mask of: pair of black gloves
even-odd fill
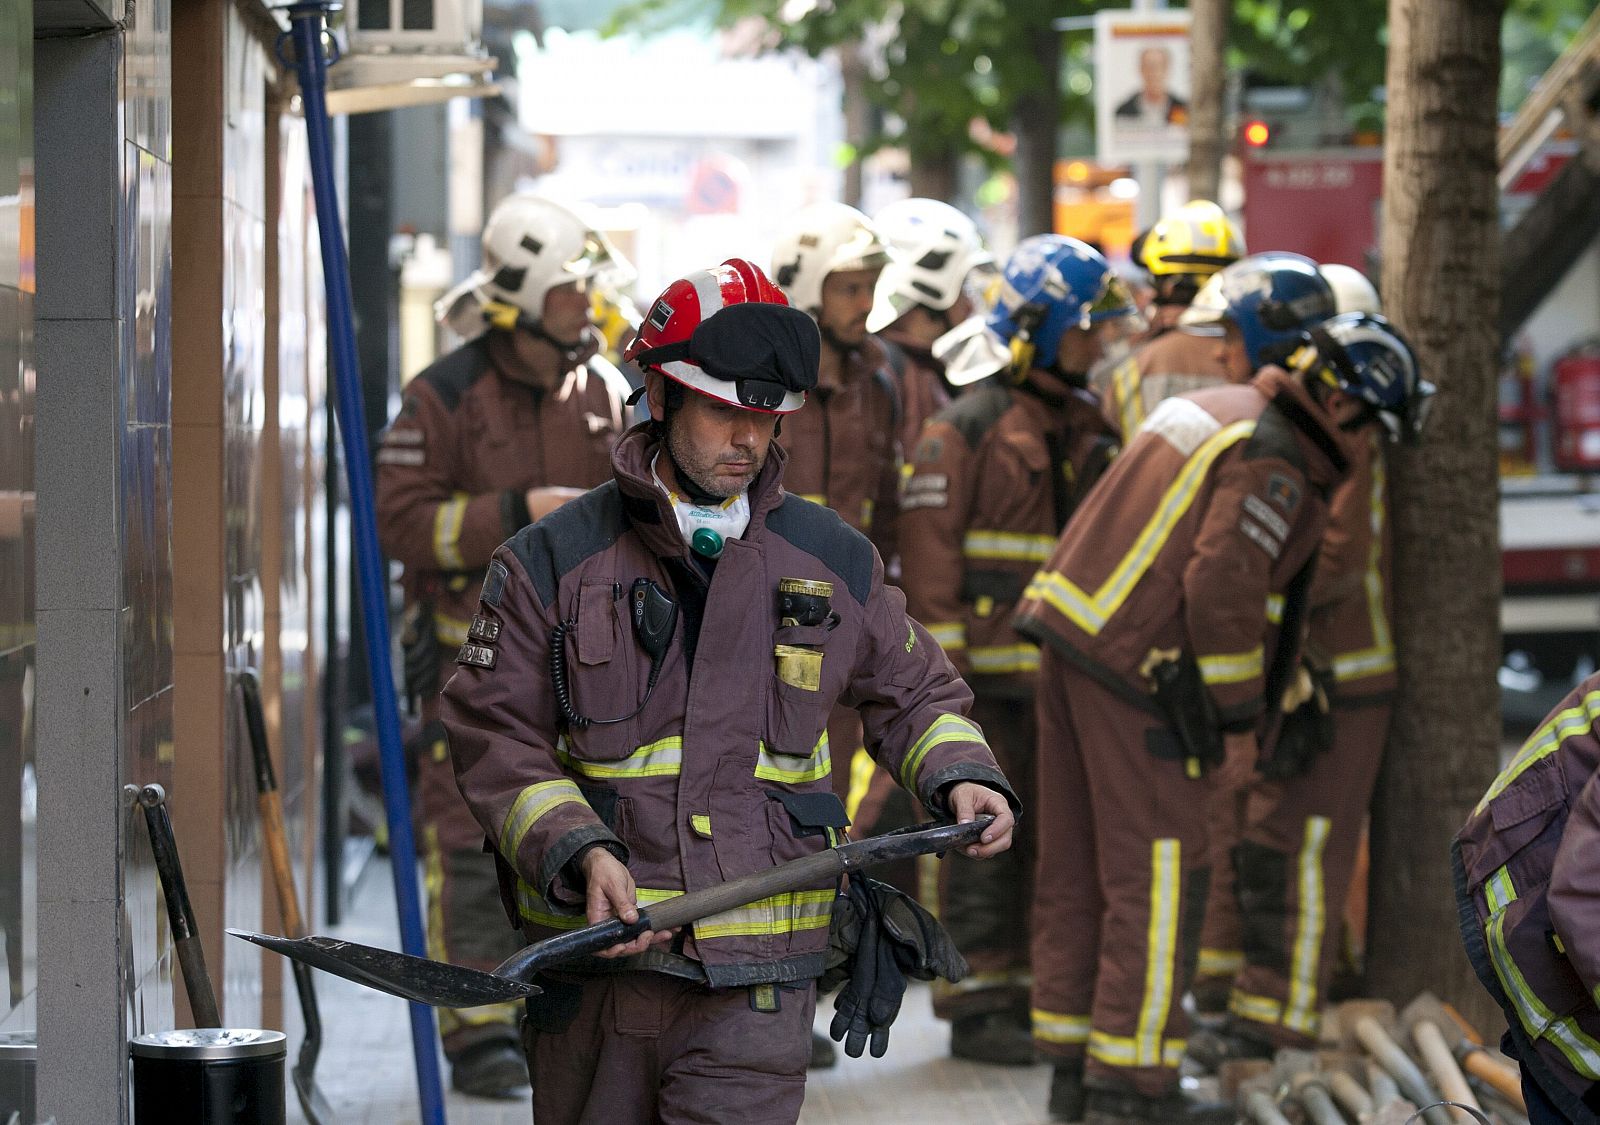
[[[965,978],[969,966],[942,925],[916,901],[887,884],[853,873],[845,890],[834,901],[827,961],[818,985],[820,995],[841,987],[829,1033],[853,1059],[861,1056],[868,1044],[873,1058],[884,1056],[890,1027],[899,1013],[908,978],[927,981],[939,976],[953,983]]]

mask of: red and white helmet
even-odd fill
[[[652,303],[623,359],[658,373],[694,391],[723,402],[766,413],[784,414],[799,410],[816,381],[820,339],[813,319],[791,307],[782,290],[751,262],[734,257],[715,267],[695,271],[671,283]]]

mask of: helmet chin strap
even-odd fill
[[[584,347],[585,339],[582,335],[575,341],[563,341],[553,336],[543,327],[542,322],[533,320],[525,314],[520,314],[517,320],[517,327],[544,341],[561,353],[564,359],[570,361],[575,360]]]

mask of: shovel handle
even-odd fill
[[[142,786],[138,793],[150,838],[152,853],[164,895],[175,948],[196,1027],[221,1027],[222,1023],[214,989],[205,960],[194,913],[188,894],[170,818],[165,804],[166,794],[160,784]]]
[[[1419,1020],[1412,1027],[1411,1034],[1418,1051],[1428,1071],[1432,1076],[1445,1100],[1477,1109],[1481,1109],[1447,1044],[1439,1028],[1428,1020]]]
[[[1519,1074],[1497,1062],[1480,1048],[1475,1048],[1466,1054],[1462,1064],[1468,1074],[1481,1080],[1510,1102],[1524,1115],[1528,1112]]]
[[[1370,1016],[1362,1016],[1355,1024],[1355,1035],[1381,1067],[1393,1077],[1401,1093],[1416,1105],[1431,1106],[1437,1100],[1424,1075],[1376,1020]],[[1449,1110],[1428,1108],[1424,1115],[1430,1125],[1453,1125]]]
[[[272,875],[286,935],[293,938],[305,937],[305,923],[300,910],[289,851],[281,795],[277,786],[266,729],[258,681],[253,673],[245,672],[238,677],[241,698],[254,765],[264,845]]]

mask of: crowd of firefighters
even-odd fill
[[[936,983],[935,1014],[950,1022],[952,1055],[994,1065],[1052,1062],[1051,1119],[1100,1123],[1232,1119],[1182,1097],[1178,1071],[1312,1043],[1340,954],[1341,918],[1385,738],[1396,680],[1384,445],[1419,433],[1432,390],[1360,272],[1282,252],[1247,253],[1238,228],[1215,203],[1194,200],[1141,234],[1121,275],[1097,248],[1066,236],[1032,236],[997,263],[970,217],[940,201],[910,198],[869,216],[841,203],[809,205],[784,224],[766,271],[790,306],[814,318],[822,347],[805,408],[782,415],[783,489],[827,507],[871,541],[890,581],[974,694],[970,712],[1021,805],[1013,847],[979,872],[963,853],[891,876],[936,914],[971,968],[959,984]],[[630,271],[605,236],[555,201],[522,194],[500,204],[483,232],[484,267],[440,302],[440,317],[468,341],[413,379],[377,453],[380,536],[406,573],[406,688],[415,701],[430,945],[435,958],[490,969],[523,942],[504,914],[527,926],[546,917],[484,847],[485,827],[463,801],[438,699],[455,666],[495,657],[478,602],[492,554],[509,537],[612,476],[612,451],[632,422],[644,373],[625,359],[671,343],[672,289],[639,317],[625,295]],[[813,758],[770,766],[775,783],[828,776],[858,837],[928,815],[879,763],[855,708],[837,705]],[[529,1083],[516,1009],[493,1006],[442,1013],[442,1035],[457,1089],[494,1096]],[[614,770],[664,768],[661,747],[639,746]],[[613,831],[630,816],[627,798],[595,810]],[[816,1039],[810,1065],[831,1065],[832,1044]]]

